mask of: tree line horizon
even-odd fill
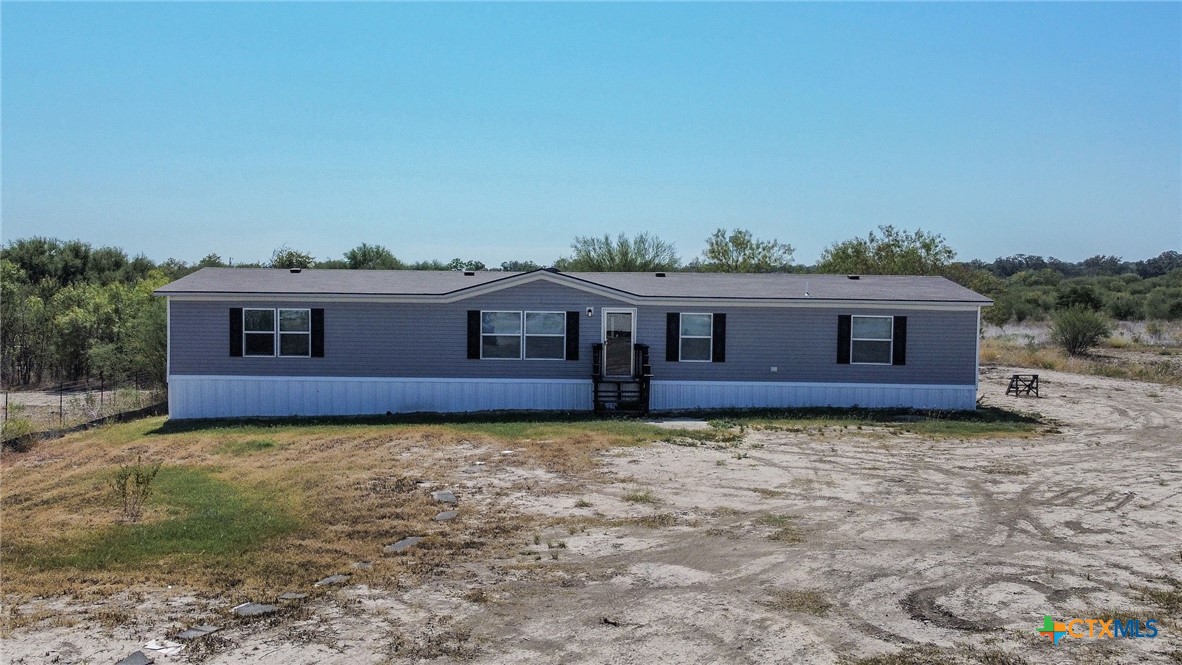
[[[1147,278],[1163,275],[1182,265],[1182,255],[1171,249],[1145,260],[1125,261],[1119,256],[1099,254],[1074,262],[1032,254],[1017,253],[987,262],[980,259],[955,262],[956,253],[940,234],[896,229],[893,225],[882,225],[865,237],[836,242],[825,248],[815,265],[793,263],[794,249],[789,243],[755,238],[749,230],[718,228],[707,240],[701,255],[683,262],[673,245],[650,233],[575,237],[570,256],[561,256],[548,265],[528,260],[510,260],[493,267],[477,259],[402,261],[383,244],[362,242],[338,258],[317,259],[314,254],[284,244],[274,250],[269,260],[236,263],[212,252],[192,264],[172,257],[158,263],[141,253],[131,258],[122,248],[107,246],[95,247],[80,239],[64,241],[39,235],[12,240],[0,248],[0,256],[32,269],[30,278],[49,277],[54,263],[66,264],[64,272],[84,272],[92,262],[101,273],[125,272],[144,274],[155,267],[176,278],[204,267],[412,270],[479,270],[521,272],[546,268],[570,271],[808,272],[839,273],[865,267],[861,274],[932,274],[934,268],[957,264],[1005,278],[1022,271],[1050,269],[1069,277],[1132,274]]]
[[[793,263],[794,247],[777,239],[762,239],[743,229],[715,229],[700,255],[684,262],[671,244],[650,233],[575,237],[570,253],[545,266],[529,261],[507,261],[492,269],[479,260],[402,262],[384,245],[363,243],[336,258],[317,260],[312,254],[283,245],[265,262],[238,264],[233,267],[411,270],[500,270],[518,273],[550,266],[561,271],[690,271],[732,273],[800,272],[805,273],[941,275],[996,301],[982,314],[985,321],[998,326],[1012,321],[1045,320],[1056,311],[1079,306],[1117,320],[1182,320],[1182,254],[1171,249],[1145,260],[1127,261],[1118,256],[1097,255],[1075,263],[1024,253],[985,261],[956,261],[957,253],[940,234],[883,225],[863,236],[835,242],[825,249],[817,263],[807,266]],[[213,252],[194,264],[171,258],[159,264],[143,255],[133,257],[116,247],[94,247],[85,242],[36,236],[9,241],[0,248],[0,378],[6,386],[31,386],[50,381],[141,372],[163,382],[166,351],[164,300],[151,295],[154,289],[204,267],[232,267]]]

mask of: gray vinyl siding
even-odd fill
[[[654,380],[690,380],[863,383],[922,384],[974,384],[976,375],[976,312],[896,309],[789,308],[758,308],[720,307],[709,311],[726,313],[726,360],[721,363],[688,362],[666,362],[664,349],[666,313],[679,310],[671,308],[646,308],[640,315],[638,336],[653,341],[652,361]],[[906,366],[841,364],[836,363],[838,317],[842,314],[907,316]],[[704,312],[705,308],[693,307],[683,311]]]
[[[449,304],[409,304],[362,302],[313,302],[296,299],[203,301],[175,300],[171,303],[171,373],[175,375],[589,379],[591,372],[591,345],[600,341],[602,307],[631,307],[622,302],[552,283],[534,282]],[[637,342],[650,345],[654,380],[689,380],[925,384],[973,384],[976,378],[976,311],[752,307],[688,307],[684,309],[644,306],[637,308]],[[467,358],[467,310],[580,311],[580,360],[471,360]],[[229,357],[228,310],[233,307],[323,307],[324,311],[324,358]],[[840,365],[836,363],[837,316],[852,313],[908,316],[907,364],[903,366]],[[668,311],[727,312],[726,363],[665,362],[665,324]],[[589,306],[595,310],[590,318],[584,314]]]
[[[363,302],[321,303],[296,300],[172,301],[171,373],[193,375],[418,377],[454,378],[467,377],[508,378],[589,379],[591,374],[590,344],[601,339],[599,308],[619,306],[619,302],[551,283],[536,282],[449,304],[408,304]],[[554,311],[580,311],[580,360],[471,360],[467,358],[467,310]],[[287,307],[323,307],[325,356],[321,358],[229,357],[229,309],[233,307]],[[595,308],[595,317],[585,317],[586,307]]]

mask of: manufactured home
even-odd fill
[[[157,290],[168,303],[168,393],[171,418],[340,415],[501,410],[628,411],[820,406],[909,407],[928,409],[974,409],[977,391],[980,309],[992,301],[941,277],[788,274],[492,272],[205,268]]]

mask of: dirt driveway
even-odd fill
[[[453,478],[462,512],[527,511],[551,520],[513,558],[456,566],[425,586],[393,591],[346,585],[299,608],[257,623],[233,623],[166,662],[832,663],[903,653],[895,663],[1179,663],[1182,617],[1177,612],[1177,589],[1167,579],[1182,580],[1182,388],[1057,373],[1043,373],[1043,399],[1005,398],[1003,369],[987,370],[981,381],[985,403],[1039,412],[1057,424],[1036,438],[929,440],[882,429],[751,432],[737,448],[670,444],[615,450],[606,457],[599,478],[573,479],[511,464],[472,464],[497,458],[501,451],[478,446],[458,462]],[[171,595],[167,592],[110,602],[138,605],[137,620],[116,628],[78,627],[19,631],[2,648],[14,662],[114,662],[217,601]],[[1056,647],[1036,633],[1044,618],[1127,616],[1160,619],[1164,626],[1156,639],[1068,640]],[[1146,599],[1144,590],[1174,591],[1172,611]]]

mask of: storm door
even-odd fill
[[[634,355],[633,348],[635,333],[635,310],[627,309],[603,309],[603,319],[604,375],[608,377],[634,377]]]

